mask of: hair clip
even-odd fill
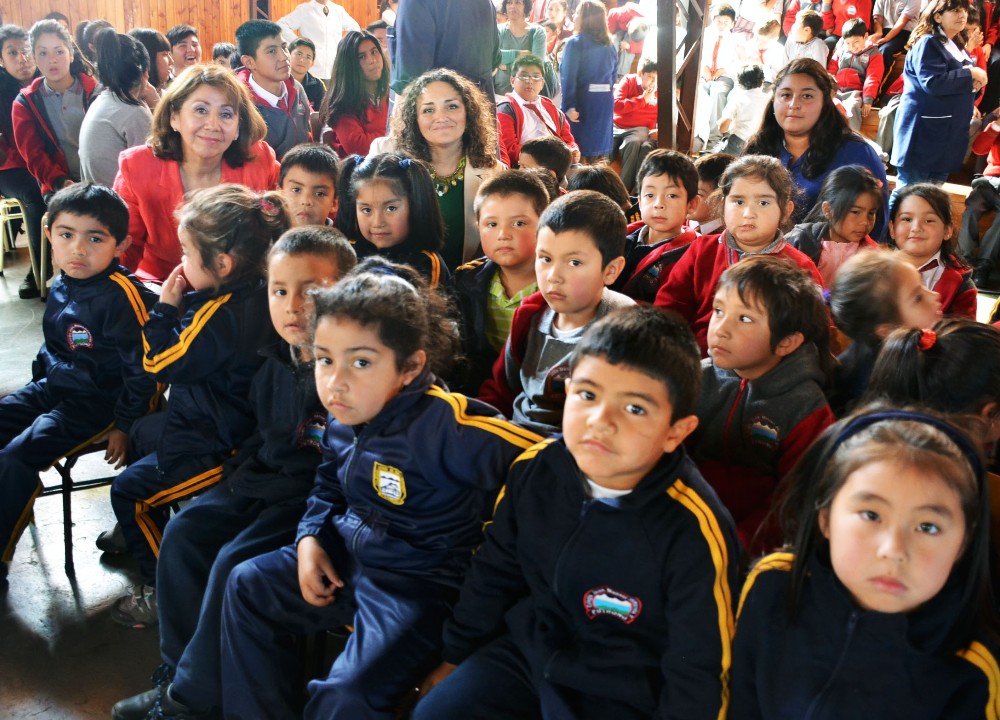
[[[830,288],[823,288],[822,293],[822,298],[824,303],[828,308],[830,305],[831,296],[832,294]]]
[[[405,170],[409,170],[412,162],[410,158],[402,158],[399,162],[399,167]]]
[[[872,178],[879,189],[883,189],[883,183],[878,177],[874,176],[874,173],[868,168],[864,168],[864,172]]]
[[[264,214],[270,217],[276,217],[278,214],[278,207],[272,202],[263,197],[258,199],[258,207]]]
[[[917,343],[918,347],[921,351],[926,351],[932,348],[936,344],[937,336],[936,332],[930,329],[922,329]]]

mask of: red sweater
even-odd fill
[[[512,94],[507,94],[506,99],[497,104],[497,115],[500,138],[501,161],[513,168],[519,160],[521,142],[521,134],[524,124],[524,111]],[[547,97],[539,96],[538,101],[551,120],[554,126],[558,131],[558,137],[572,150],[578,150],[579,148],[572,134],[569,123],[564,113]]]
[[[861,53],[855,54],[850,51],[841,43],[836,51],[829,60],[828,71],[835,75],[837,84],[841,91],[862,91],[863,97],[871,104],[877,97],[884,73],[884,62],[881,54],[876,46],[866,47]]]
[[[971,270],[967,269],[960,270],[952,267],[946,267],[933,290],[940,295],[941,308],[944,315],[952,317],[964,317],[975,320],[977,307],[977,290],[971,279]]]
[[[987,176],[1000,177],[1000,132],[995,127],[995,123],[991,123],[984,127],[975,139],[972,145],[973,152],[978,155],[989,155],[988,162],[983,174]]]
[[[119,172],[114,183],[114,188],[128,204],[130,217],[129,228],[131,243],[122,258],[122,263],[141,279],[162,282],[181,261],[181,251],[177,234],[178,223],[173,214],[184,197],[179,162],[157,158],[150,147],[144,145],[126,149],[119,157]],[[273,149],[263,139],[251,148],[253,159],[236,169],[223,162],[220,182],[241,184],[257,192],[273,189],[277,184],[280,168]]]
[[[387,134],[388,102],[387,98],[377,106],[370,103],[366,106],[363,120],[350,112],[339,116],[332,126],[324,126],[321,136],[321,140],[335,150],[339,157],[343,159],[354,154],[366,156],[369,152],[372,141]]]
[[[607,21],[609,33],[613,36],[617,31],[627,35],[629,23],[635,18],[644,18],[644,16],[635,2],[628,2],[623,6],[610,9],[607,13]],[[634,54],[641,54],[643,50],[644,41],[628,41],[629,45],[628,52]]]
[[[652,130],[656,127],[658,118],[658,105],[655,97],[653,103],[647,103],[644,98],[639,74],[630,74],[623,77],[614,89],[614,125],[623,129],[645,126]]]
[[[669,276],[658,292],[654,305],[677,312],[690,323],[703,354],[707,356],[707,330],[712,311],[715,292],[719,277],[728,267],[736,262],[736,253],[726,246],[723,235],[708,235],[700,237],[691,244],[674,266]],[[807,256],[786,243],[782,243],[774,254],[789,258],[809,273],[817,284],[822,287],[823,283],[815,264]]]
[[[869,0],[832,0],[830,10],[822,13],[824,20],[824,26],[832,35],[842,36],[844,24],[850,19],[859,18],[865,22],[866,27],[870,27],[872,23],[873,3]]]

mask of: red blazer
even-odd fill
[[[946,266],[941,276],[933,290],[940,295],[941,308],[944,315],[952,317],[964,317],[975,320],[977,308],[977,290],[971,279],[971,271],[967,269],[961,270]]]
[[[350,113],[341,114],[336,120],[333,126],[324,126],[321,135],[321,141],[333,148],[342,160],[353,154],[366,156],[369,152],[372,141],[387,134],[388,98],[386,98],[377,106],[370,103],[366,106],[363,120]]]
[[[993,128],[993,122],[984,127],[980,133],[975,139],[972,146],[973,152],[978,155],[984,155],[989,154],[987,166],[984,171],[984,175],[993,177],[1000,176],[1000,133]]]
[[[129,229],[131,244],[122,256],[122,263],[141,279],[162,282],[180,262],[181,254],[174,211],[184,198],[179,162],[157,158],[149,146],[142,145],[127,149],[119,155],[119,171],[114,183],[114,188],[128,204],[130,216]],[[262,139],[250,149],[253,159],[236,169],[223,162],[221,183],[234,183],[244,185],[258,193],[276,188],[280,168],[273,149]]]
[[[517,164],[519,158],[524,117],[524,112],[518,102],[508,93],[506,99],[497,104],[497,116],[499,127],[500,139],[501,161],[511,167]],[[539,96],[538,100],[551,119],[558,132],[558,136],[567,144],[571,150],[579,150],[564,113],[548,98],[544,96]]]
[[[628,74],[616,86],[614,90],[614,125],[623,129],[645,126],[651,130],[656,127],[658,118],[658,106],[656,102],[649,104],[643,98],[643,92],[638,74]]]

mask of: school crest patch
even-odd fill
[[[759,415],[752,418],[749,424],[749,442],[754,445],[760,446],[769,449],[773,449],[777,447],[779,443],[779,428],[773,421],[763,415]]]
[[[67,343],[70,350],[87,349],[92,349],[94,345],[93,337],[90,331],[84,326],[78,323],[70,326],[66,332]]]
[[[299,427],[297,435],[297,447],[302,448],[312,448],[318,450],[321,448],[321,443],[326,427],[326,415],[319,413],[315,413],[303,423]]]
[[[373,486],[379,497],[394,505],[400,506],[404,504],[406,497],[406,489],[404,477],[402,471],[394,467],[375,462],[373,470]]]
[[[588,619],[592,620],[600,616],[609,616],[617,618],[626,624],[630,624],[640,615],[642,608],[642,603],[640,599],[621,592],[607,586],[603,586],[586,591],[583,598],[583,603]]]

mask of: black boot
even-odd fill
[[[36,283],[33,272],[29,272],[19,287],[18,294],[20,299],[32,299],[40,297],[40,292]]]
[[[990,286],[990,279],[993,268],[993,262],[989,260],[979,260],[975,262],[972,274],[972,282],[980,289],[984,289]]]

